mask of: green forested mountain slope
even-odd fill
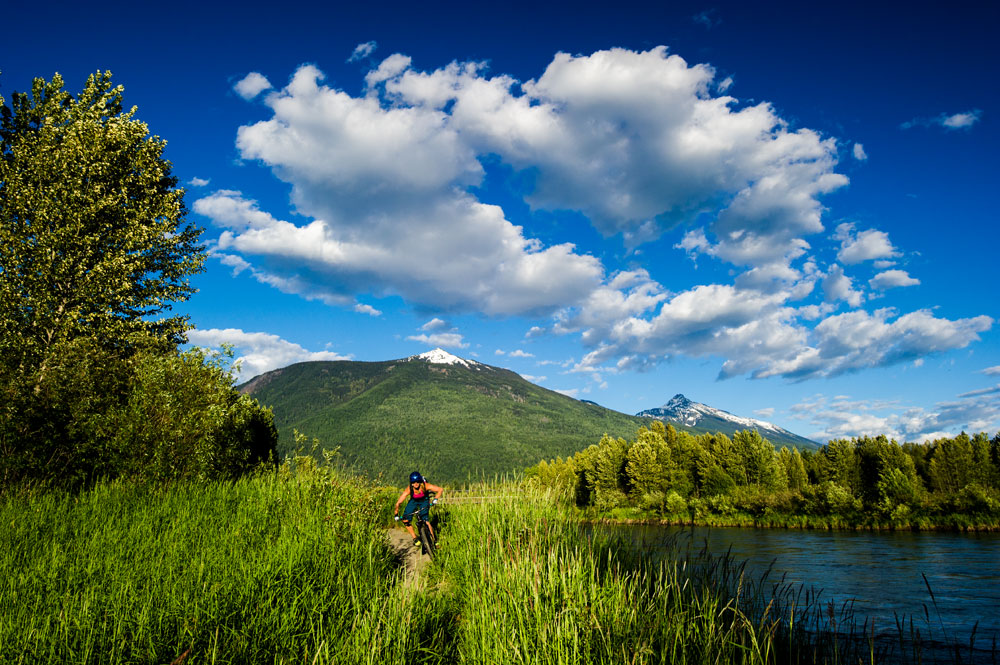
[[[455,483],[477,477],[521,470],[542,460],[568,456],[598,441],[605,432],[616,437],[631,437],[645,420],[553,392],[528,382],[514,372],[469,361],[434,364],[416,356],[411,359],[382,362],[329,361],[301,363],[261,375],[240,388],[273,409],[281,440],[279,447],[284,453],[292,445],[293,427],[309,437],[317,437],[324,448],[339,447],[343,460],[360,471],[399,484],[407,473],[418,469],[433,482]]]

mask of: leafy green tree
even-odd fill
[[[115,475],[122,457],[112,444],[116,422],[113,413],[128,390],[130,381],[128,369],[119,355],[99,345],[90,337],[80,337],[58,344],[45,380],[36,384],[31,378],[9,373],[0,374],[3,398],[0,402],[0,485],[4,486],[28,478],[58,479],[68,484],[83,482],[90,478]]]
[[[700,459],[699,474],[706,494],[725,493],[719,488],[728,487],[730,483],[734,485],[745,480],[746,472],[744,465],[731,440],[724,433],[717,433],[713,435],[703,435],[698,437],[698,441],[702,449],[708,453]],[[721,476],[714,468],[716,467],[722,472]],[[710,483],[709,478],[714,479]]]
[[[104,347],[129,349],[140,340],[159,342],[167,349],[182,340],[187,324],[184,316],[164,316],[175,302],[185,300],[194,291],[187,278],[202,269],[206,251],[198,242],[201,231],[186,222],[182,192],[163,153],[165,141],[149,134],[147,125],[135,118],[135,109],[123,111],[121,86],[113,86],[109,71],[91,75],[76,98],[63,89],[64,82],[57,73],[50,82],[35,78],[31,93],[14,93],[10,107],[0,97],[0,365],[7,371],[32,376],[32,389],[39,392],[61,343],[79,337],[91,337]]]
[[[936,490],[949,494],[955,494],[975,479],[975,457],[972,442],[966,433],[962,432],[952,439],[938,439],[933,444],[933,452],[929,470],[932,483]]]
[[[932,456],[933,450],[930,445],[919,443],[907,442],[902,444],[901,448],[913,461],[916,472],[921,481],[924,486],[930,487],[932,483],[930,477],[930,461]]]
[[[226,367],[196,351],[176,353],[188,326],[186,317],[169,314],[171,307],[194,292],[188,278],[202,269],[206,250],[199,242],[200,230],[187,223],[181,191],[163,154],[165,143],[122,106],[122,86],[113,86],[109,72],[96,72],[76,98],[64,90],[61,77],[34,80],[31,93],[14,93],[10,106],[0,97],[0,483],[34,479],[76,486],[103,477],[207,478],[235,476],[274,455],[277,437],[271,413],[234,389]]]
[[[594,505],[601,508],[611,508],[622,504],[630,490],[626,468],[629,445],[624,438],[614,438],[606,435],[599,441],[595,467],[591,480]]]
[[[575,494],[577,505],[582,506],[588,506],[592,504],[596,478],[597,460],[599,453],[599,449],[597,445],[592,444],[572,457],[572,462],[577,478],[575,488]]]
[[[636,442],[629,447],[626,456],[626,469],[633,496],[639,498],[653,492],[664,492],[672,486],[672,476],[676,469],[671,455],[671,451],[663,437],[664,429],[658,420],[651,430],[640,429]],[[654,426],[659,423],[659,428]]]
[[[550,461],[542,460],[538,465],[525,470],[526,475],[537,479],[538,483],[543,486],[561,491],[565,491],[574,487],[576,476],[575,470],[571,459],[563,460],[560,456]]]
[[[790,450],[784,446],[779,450],[779,460],[784,470],[787,481],[787,486],[791,489],[796,490],[800,490],[808,484],[808,478],[802,456],[796,448]]]
[[[973,464],[972,475],[973,481],[985,487],[997,484],[997,478],[992,464],[990,448],[990,442],[986,433],[981,432],[974,435],[971,441],[973,460]]]
[[[918,501],[920,494],[919,482],[912,468],[912,460],[908,459],[911,464],[911,469],[907,470],[899,467],[890,467],[886,468],[877,482],[877,494],[879,501],[876,507],[883,514],[896,518],[907,516]]]
[[[734,434],[733,441],[733,446],[742,463],[745,472],[743,485],[756,485],[766,489],[776,490],[785,487],[787,483],[786,477],[776,458],[774,447],[767,439],[763,438],[757,430],[742,430]]]
[[[990,461],[994,480],[992,484],[996,487],[1000,487],[1000,431],[990,440],[989,451]]]
[[[269,460],[276,460],[277,431],[270,411],[232,387],[225,355],[214,354],[207,356],[200,348],[181,353],[166,355],[144,352],[132,357],[132,381],[127,397],[115,416],[117,421],[112,446],[123,453],[122,472],[132,476],[164,480],[181,478],[208,479],[236,477]]]
[[[721,495],[725,495],[731,492],[736,486],[735,482],[721,466],[717,464],[705,466],[702,472],[702,491],[706,496]]]
[[[836,483],[853,494],[857,491],[860,485],[860,471],[853,441],[841,439],[829,441],[821,450],[817,457],[816,462],[819,482],[828,481]]]

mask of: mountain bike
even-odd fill
[[[415,522],[415,529],[420,540],[422,553],[428,555],[433,561],[436,551],[436,537],[428,521],[424,520],[420,510],[414,512]],[[436,504],[436,500],[430,504],[432,505]]]
[[[421,509],[414,510],[412,519],[414,530],[421,545],[421,553],[428,555],[433,561],[436,551],[436,537],[428,521],[424,519]],[[437,499],[430,501],[430,506],[436,505]],[[398,515],[394,517],[397,521],[401,519]]]

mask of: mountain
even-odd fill
[[[389,483],[403,484],[408,473],[417,469],[433,482],[459,483],[469,478],[523,470],[541,460],[569,456],[599,441],[603,434],[633,439],[643,419],[578,400],[530,383],[512,371],[468,360],[439,349],[407,358],[381,362],[335,361],[306,362],[265,373],[239,387],[273,409],[280,436],[279,450],[284,454],[293,444],[293,429],[320,440],[322,447],[338,447],[343,461],[371,477],[382,474]]]
[[[694,431],[721,432],[730,436],[738,430],[755,429],[779,449],[783,445],[803,449],[818,449],[820,444],[765,421],[736,416],[725,411],[700,403],[691,401],[681,394],[677,394],[663,406],[643,411],[636,415],[642,418],[653,418],[673,423],[677,426]]]

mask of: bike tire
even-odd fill
[[[422,552],[433,559],[436,551],[436,544],[429,525],[426,521],[420,521],[419,528]]]

